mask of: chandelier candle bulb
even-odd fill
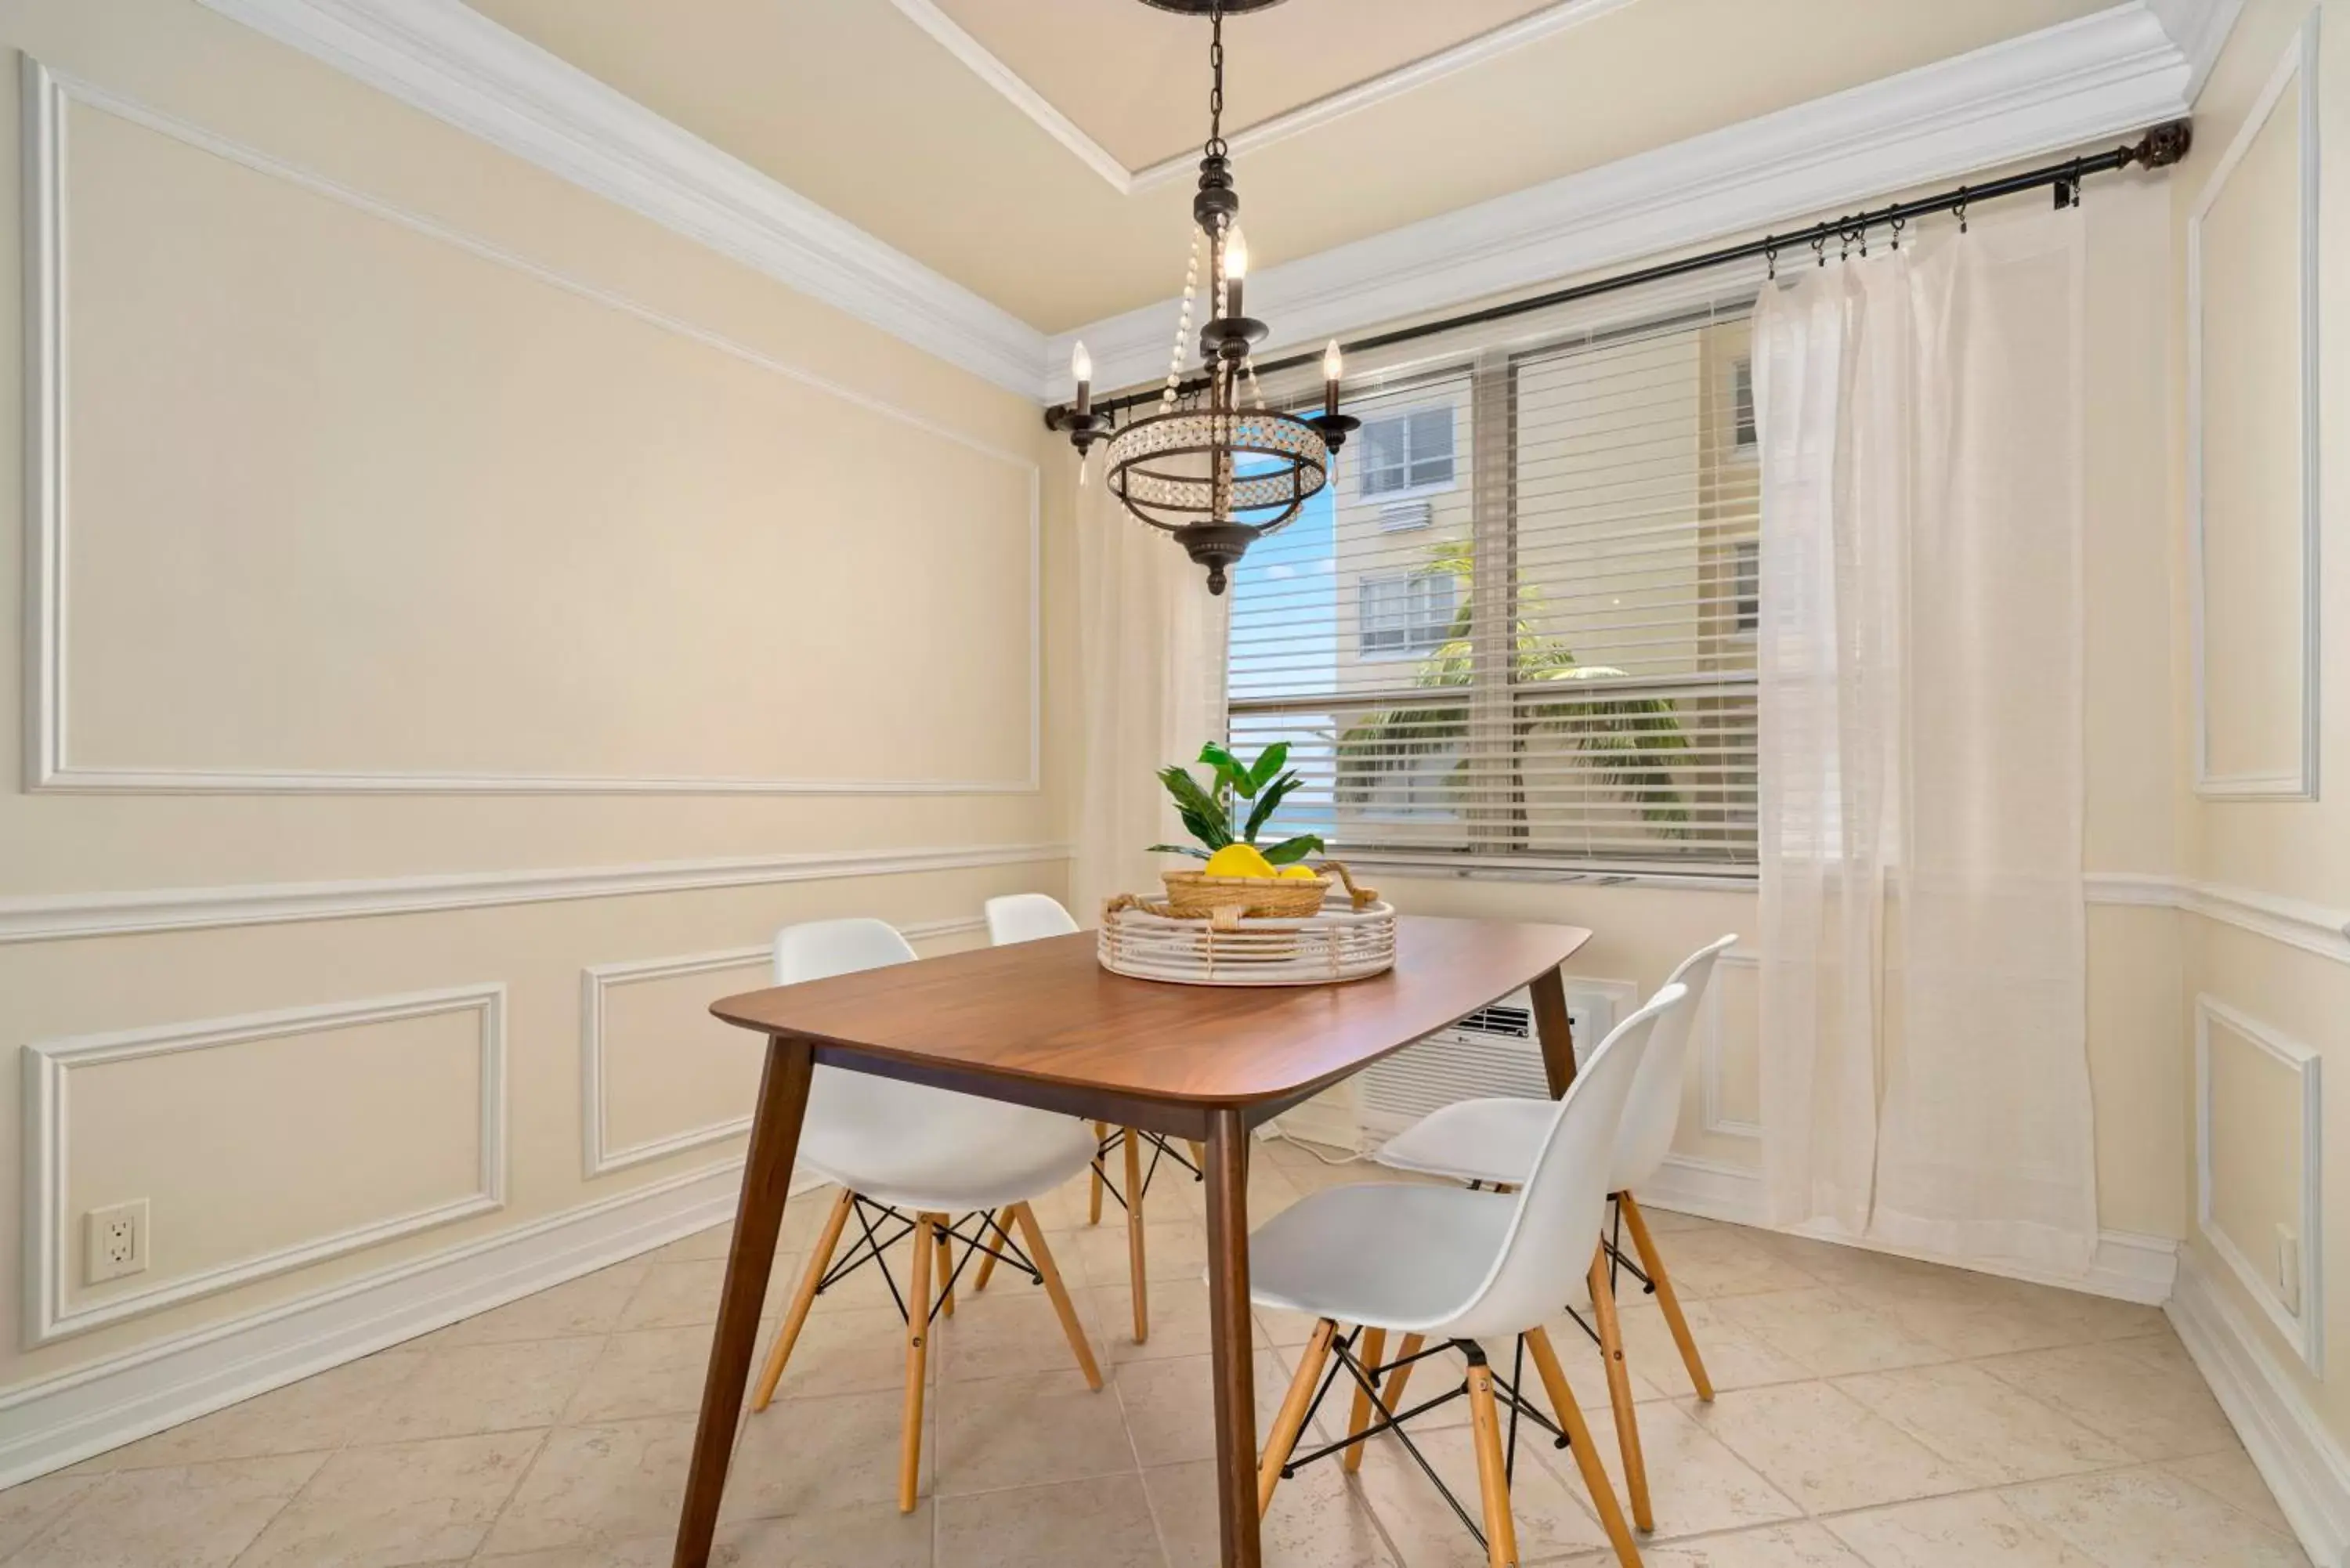
[[[1091,386],[1093,369],[1089,354],[1080,339],[1074,346],[1071,362],[1071,371],[1076,383],[1075,412],[1081,418],[1090,413]]]
[[[1223,249],[1223,274],[1225,284],[1225,316],[1238,317],[1243,315],[1243,288],[1248,267],[1248,252],[1244,234],[1237,224],[1228,232]]]
[[[1334,339],[1328,343],[1323,357],[1323,369],[1325,382],[1325,416],[1336,416],[1339,410],[1340,388],[1343,368],[1343,355],[1338,342]]]

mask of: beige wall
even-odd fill
[[[2190,919],[2184,940],[2184,992],[2200,1020],[2206,1071],[2181,1075],[2191,1105],[2201,1099],[2210,1125],[2207,1157],[2180,1163],[2183,1203],[2208,1190],[2208,1209],[2189,1228],[2192,1263],[2338,1439],[2350,1440],[2350,1380],[2342,1371],[2350,1327],[2350,1221],[2330,1135],[2350,1126],[2350,1104],[2318,1093],[2324,1075],[2350,1060],[2350,971],[2330,933],[2350,908],[2350,801],[2342,784],[2350,708],[2338,641],[2350,581],[2339,568],[2348,510],[2338,460],[2350,447],[2350,296],[2341,258],[2350,252],[2350,8],[2334,0],[2250,0],[2198,108],[2197,150],[2175,184],[2176,242],[2183,273],[2191,243],[2201,249],[2200,298],[2180,287],[2181,348],[2199,339],[2201,383],[2178,400],[2180,428],[2202,441],[2202,574],[2180,573],[2179,793],[2189,875],[2230,897],[2300,913],[2263,933],[2215,919]],[[2313,109],[2323,180],[2316,204],[2324,265],[2314,338],[2300,295],[2305,103]],[[2301,355],[2314,344],[2321,379],[2319,445],[2334,461],[2314,518],[2303,515]],[[2324,652],[2314,743],[2320,798],[2300,799],[2306,638]],[[2317,1298],[2296,1302],[2279,1272],[2279,1228],[2317,1251]],[[2306,523],[2334,557],[2311,618],[2303,557]],[[2281,71],[2314,16],[2317,54],[2290,80]],[[2302,1179],[2314,1156],[2322,1178],[2312,1193]],[[2194,742],[2199,726],[2210,736],[2200,770]],[[2316,1367],[2306,1359],[2321,1338],[2331,1342]],[[2189,631],[2200,619],[2199,673]],[[2186,539],[2198,519],[2188,504],[2179,535]],[[2278,86],[2264,121],[2255,112]]]
[[[33,687],[0,820],[0,1041],[43,1047],[45,1095],[0,1074],[0,1121],[56,1155],[35,1182],[0,1160],[0,1207],[21,1216],[26,1248],[0,1249],[0,1273],[46,1279],[40,1301],[0,1288],[0,1395],[738,1158],[758,1049],[704,1016],[712,997],[762,983],[762,944],[787,919],[871,912],[964,944],[986,896],[1065,887],[1066,689],[1052,674],[1072,608],[1066,497],[1039,493],[1035,409],[193,6],[167,0],[18,0],[0,6],[0,41],[42,62],[61,86],[56,157],[61,504],[20,517],[63,572],[20,581],[21,547],[0,545],[0,601],[34,624],[0,639],[0,689]],[[151,1206],[151,1268],[115,1282],[84,1283],[81,1215],[139,1198]],[[293,920],[286,884],[328,884],[334,906],[413,911]],[[0,243],[0,290],[41,286]],[[0,313],[0,357],[26,353],[15,310]],[[0,422],[21,414],[14,372],[0,375]],[[90,922],[183,929],[70,937]],[[39,467],[38,439],[0,461]],[[865,854],[845,869],[790,857]],[[0,110],[13,161],[21,117]]]

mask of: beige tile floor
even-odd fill
[[[1644,1557],[1660,1568],[2307,1568],[2280,1513],[2159,1312],[2147,1309],[1659,1212],[1653,1216],[1720,1393],[1697,1403],[1652,1303],[1632,1300],[1623,1314],[1659,1526]],[[715,1303],[725,1236],[712,1231],[0,1493],[0,1563],[11,1568],[379,1568],[466,1563],[506,1568],[656,1568],[667,1563]],[[1132,1345],[1122,1227],[1085,1230],[1081,1185],[1039,1205],[1110,1384],[1087,1392],[1039,1290],[1008,1276],[939,1329],[921,1508],[900,1517],[892,1501],[901,1366],[896,1315],[869,1269],[820,1302],[775,1406],[744,1422],[721,1530],[721,1563],[836,1568],[986,1568],[996,1564],[1188,1568],[1215,1561],[1210,1397],[1197,1189],[1164,1180],[1151,1194],[1151,1342]],[[1391,1439],[1379,1439],[1352,1480],[1326,1461],[1283,1486],[1266,1527],[1269,1563],[1284,1568],[1473,1568],[1482,1556]],[[1613,1562],[1565,1454],[1534,1443],[1522,1449],[1514,1501],[1523,1562],[1602,1568]],[[1255,1162],[1251,1205],[1259,1220],[1309,1189],[1381,1174],[1276,1143]],[[1612,1472],[1618,1466],[1596,1360],[1577,1329],[1554,1332]],[[1307,1324],[1259,1314],[1260,1411],[1270,1412]],[[1456,1489],[1474,1498],[1472,1461],[1456,1404],[1422,1443]],[[823,1209],[822,1198],[794,1202],[770,1304],[777,1307]]]

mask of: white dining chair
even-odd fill
[[[1199,1179],[1205,1157],[1198,1144],[1188,1144],[1188,1153],[1177,1150],[1163,1136],[1093,1123],[1097,1146],[1088,1192],[1088,1224],[1099,1224],[1106,1189],[1118,1200],[1127,1216],[1133,1341],[1139,1345],[1148,1340],[1147,1257],[1144,1199],[1162,1161],[1170,1160]],[[984,908],[993,944],[999,946],[1071,934],[1081,929],[1061,903],[1045,894],[1026,893],[990,898]],[[1123,1187],[1110,1184],[1105,1165],[1113,1153],[1123,1153]],[[993,1258],[982,1260],[972,1288],[983,1291],[992,1277]]]
[[[941,1314],[952,1316],[955,1277],[978,1254],[1027,1273],[1045,1289],[1088,1386],[1099,1392],[1103,1378],[1030,1203],[1083,1170],[1096,1150],[1083,1123],[1054,1113],[818,1065],[811,1087],[797,1149],[798,1166],[839,1186],[753,1395],[754,1412],[767,1409],[816,1295],[867,1263],[879,1267],[906,1322],[906,1370],[899,1494],[901,1512],[916,1506],[930,1324]],[[917,956],[896,929],[878,919],[852,919],[786,926],[775,940],[775,980],[785,986],[910,961]],[[913,1241],[904,1292],[890,1274],[885,1252],[908,1235]],[[850,1219],[858,1220],[862,1237],[837,1266],[832,1256]],[[960,1263],[951,1248],[957,1239],[965,1244]]]
[[[1565,1438],[1621,1563],[1636,1568],[1638,1551],[1544,1325],[1586,1266],[1579,1238],[1596,1235],[1604,1215],[1618,1126],[1659,1022],[1686,1001],[1686,990],[1670,984],[1616,1028],[1594,1054],[1560,1102],[1546,1102],[1549,1124],[1514,1194],[1422,1184],[1348,1184],[1310,1193],[1251,1235],[1252,1294],[1257,1305],[1314,1317],[1315,1327],[1260,1458],[1260,1511],[1269,1507],[1279,1480],[1300,1466],[1338,1453],[1356,1459],[1368,1437],[1392,1431],[1433,1480],[1435,1473],[1405,1431],[1408,1421],[1458,1397],[1468,1398],[1480,1483],[1483,1542],[1493,1568],[1517,1563],[1496,1385],[1510,1404],[1512,1445],[1522,1415]],[[1299,1459],[1297,1439],[1327,1387],[1322,1375],[1335,1355],[1357,1386],[1347,1438]],[[1558,1418],[1554,1426],[1511,1381],[1496,1377],[1482,1341],[1512,1338],[1532,1357]],[[1469,1364],[1463,1386],[1407,1409],[1400,1398],[1413,1366],[1450,1347]],[[1389,1334],[1403,1335],[1396,1358],[1383,1361]]]
[[[1610,1266],[1592,1284],[1595,1323],[1585,1326],[1601,1345],[1635,1521],[1644,1531],[1654,1527],[1637,1419],[1615,1314],[1612,1288],[1618,1261],[1655,1295],[1700,1399],[1710,1402],[1715,1394],[1669,1273],[1632,1190],[1651,1179],[1669,1149],[1678,1123],[1693,1021],[1721,957],[1739,940],[1734,934],[1720,938],[1681,961],[1665,984],[1685,988],[1686,1001],[1659,1021],[1618,1129],[1609,1188],[1616,1220],[1628,1230],[1640,1263],[1622,1262],[1617,1236],[1609,1235],[1600,1247]],[[1554,1102],[1524,1097],[1492,1097],[1466,1101],[1440,1108],[1387,1143],[1374,1158],[1392,1168],[1506,1188],[1524,1180],[1546,1136]]]

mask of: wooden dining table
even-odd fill
[[[711,1009],[720,1019],[766,1034],[768,1044],[676,1544],[674,1568],[704,1568],[711,1547],[815,1067],[868,1073],[1198,1141],[1205,1146],[1210,1313],[1222,1563],[1228,1568],[1260,1568],[1246,1197],[1250,1130],[1379,1059],[1526,986],[1552,1095],[1564,1094],[1575,1073],[1571,1033],[1559,969],[1592,935],[1579,927],[1405,916],[1398,920],[1396,966],[1387,973],[1342,984],[1289,987],[1193,986],[1122,978],[1098,966],[1093,932],[971,951],[728,997]]]

